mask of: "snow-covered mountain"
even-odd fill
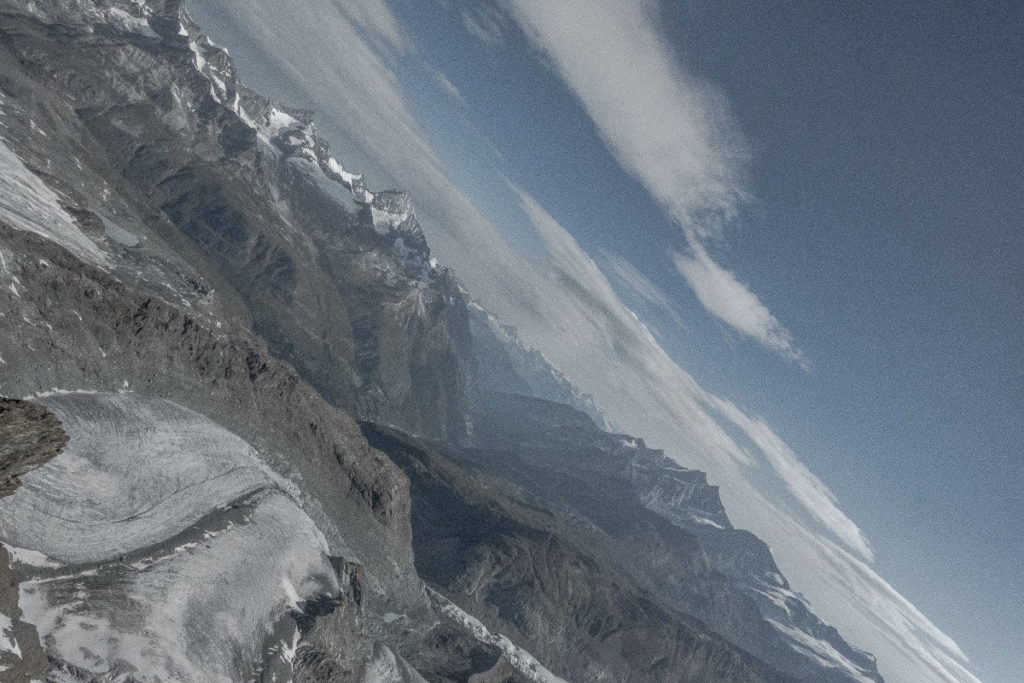
[[[173,0],[0,0],[0,396],[0,505],[0,679],[23,681],[350,681],[613,681],[878,681],[875,662],[818,619],[778,570],[766,545],[732,525],[713,484],[632,436],[609,433],[590,399],[479,305],[468,302],[453,272],[434,263],[407,193],[369,188],[316,134],[311,114],[272,102],[242,85],[231,60]]]

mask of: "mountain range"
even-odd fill
[[[408,193],[371,187],[317,136],[313,114],[271,101],[246,87],[227,52],[205,36],[178,0],[0,0],[0,591],[0,679],[7,681],[882,681],[874,659],[821,620],[779,570],[766,543],[732,524],[713,483],[632,435],[616,434],[587,395],[475,300],[454,272],[433,260]]]

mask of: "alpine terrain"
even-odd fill
[[[377,681],[882,681],[873,659],[820,620],[777,568],[767,544],[731,523],[714,483],[631,435],[611,433],[592,401],[464,290],[455,273],[432,260],[409,194],[371,186],[316,134],[312,114],[267,99],[245,87],[228,54],[202,33],[177,0],[0,0],[0,592],[0,679],[6,682]]]

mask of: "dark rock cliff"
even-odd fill
[[[60,453],[67,441],[67,436],[56,417],[44,408],[29,402],[10,399],[0,397],[0,497],[8,496],[20,485],[19,476],[35,469]]]
[[[43,407],[33,403],[0,397],[0,498],[10,495],[20,484],[18,477],[38,468],[60,453],[67,441],[67,436],[56,417]],[[0,636],[18,645],[18,654],[0,648],[0,671],[9,683],[25,683],[45,677],[48,664],[35,626],[23,620],[19,605],[19,585],[24,577],[11,567],[11,558],[5,546],[0,543],[0,615],[6,615],[8,623]]]

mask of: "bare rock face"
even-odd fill
[[[36,469],[52,459],[62,451],[68,439],[57,418],[43,406],[29,402],[0,397],[0,499],[12,494],[20,484],[19,477]],[[11,558],[6,545],[0,544],[0,669],[6,681],[22,683],[44,679],[48,665],[35,625],[24,620],[19,604],[19,585],[25,578],[11,567]]]
[[[215,414],[251,439],[272,441],[277,448],[312,461],[335,487],[335,493],[347,493],[362,501],[382,524],[403,539],[409,538],[407,487],[402,474],[381,454],[368,447],[352,417],[328,404],[297,375],[292,367],[272,356],[260,339],[241,329],[226,335],[209,316],[176,306],[162,298],[138,293],[104,271],[81,262],[53,244],[0,225],[0,234],[22,251],[39,255],[35,260],[11,260],[9,265],[21,282],[32,283],[14,302],[7,319],[18,320],[17,310],[31,313],[9,326],[12,337],[22,340],[22,347],[4,354],[24,369],[18,376],[6,372],[1,378],[11,387],[76,386],[115,389],[127,382],[137,390],[178,397]],[[61,336],[36,321],[61,321]]]
[[[456,626],[441,627],[412,564],[409,481],[387,456],[369,446],[349,412],[393,421],[413,431],[456,439],[465,429],[464,308],[452,275],[433,266],[406,196],[384,192],[378,202],[359,177],[345,172],[311,131],[308,117],[276,106],[240,86],[226,53],[202,37],[177,3],[67,1],[29,4],[0,0],[0,301],[0,394],[37,397],[75,427],[62,453],[53,415],[28,403],[5,403],[3,446],[16,455],[0,462],[4,491],[33,476],[1,504],[0,555],[2,680],[285,680],[349,681],[380,675],[396,680],[420,680],[406,658],[419,655],[438,679],[459,680],[493,668],[499,655]],[[45,472],[26,473],[48,447],[54,456]],[[177,431],[175,447],[152,451]],[[209,469],[233,452],[233,465]],[[209,448],[210,433],[216,433],[223,447]]]
[[[24,620],[19,604],[19,586],[24,579],[23,575],[10,567],[11,558],[5,546],[0,543],[0,670],[3,674],[4,680],[13,683],[27,683],[44,679],[49,666],[36,626]]]
[[[537,350],[525,345],[521,340],[515,327],[501,323],[499,319],[475,302],[470,302],[468,307],[473,356],[476,364],[476,372],[473,378],[473,389],[478,393],[494,392],[528,396],[569,406],[588,415],[601,428],[608,426],[594,404],[592,397],[581,392]]]
[[[214,680],[283,676],[315,629],[288,630],[302,619],[323,619],[344,658],[330,657],[361,678],[379,641],[414,649],[417,636],[406,636],[381,618],[388,609],[418,621],[432,618],[411,561],[408,481],[385,455],[369,447],[350,415],[327,400],[253,328],[267,318],[249,289],[241,293],[230,284],[236,272],[210,259],[159,204],[159,197],[141,181],[173,171],[173,164],[210,163],[240,152],[257,137],[238,115],[209,98],[210,81],[196,67],[188,39],[163,48],[158,31],[182,26],[175,7],[172,28],[154,4],[84,2],[0,5],[0,91],[5,124],[0,137],[0,393],[52,401],[77,431],[69,450],[53,412],[27,402],[4,402],[0,420],[0,487],[14,495],[0,502],[0,539],[13,549],[0,556],[3,678],[45,679],[48,667],[61,680],[119,679]],[[188,486],[200,492],[248,473],[243,489],[190,502],[158,493],[176,480],[158,468],[146,475],[145,463],[184,464],[197,453]],[[246,460],[220,473],[207,470],[218,451],[203,451],[200,423],[233,434]],[[144,457],[161,425],[189,425],[167,461]],[[253,177],[202,175],[197,192],[226,192]],[[117,526],[119,519],[166,520],[140,536]],[[182,631],[167,631],[167,603],[178,605]],[[23,487],[27,470],[53,456],[51,468]],[[136,402],[116,420],[97,403]],[[85,525],[63,534],[60,507]],[[255,248],[255,263],[274,263],[275,249]],[[218,625],[216,604],[243,621]],[[275,473],[270,489],[250,478],[264,469]],[[283,567],[312,551],[316,558],[304,568]],[[224,580],[243,591],[227,606]],[[257,224],[270,235],[284,220],[273,218]],[[329,358],[338,371],[353,371],[341,354]],[[196,419],[176,422],[170,404]],[[145,506],[122,516],[130,497]],[[230,236],[231,222],[207,217]],[[246,278],[280,285],[251,270]],[[315,287],[331,291],[323,276]]]
[[[67,442],[67,436],[56,417],[42,406],[29,402],[0,397],[0,498],[10,495],[19,485],[19,476],[37,468],[59,454]]]

